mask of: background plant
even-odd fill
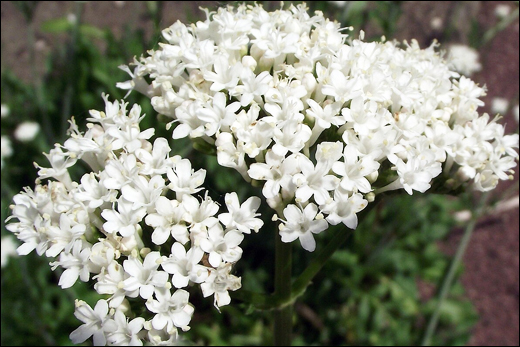
[[[434,196],[412,201],[402,197],[382,207],[369,217],[378,228],[357,229],[344,251],[338,252],[323,271],[327,276],[315,280],[321,286],[311,286],[296,308],[300,315],[308,319],[297,328],[299,333],[295,343],[368,344],[415,344],[421,339],[425,321],[434,310],[434,299],[423,305],[420,300],[415,279],[437,284],[441,281],[449,259],[436,249],[434,241],[442,239],[454,224],[450,212],[456,209],[471,207],[464,199],[449,202]],[[118,41],[109,33],[82,25],[81,18],[73,24],[63,20],[46,24],[49,30],[64,31],[70,34],[70,47],[49,60],[59,67],[49,69],[49,78],[30,86],[24,85],[7,71],[2,72],[2,103],[8,103],[12,115],[23,115],[41,121],[43,138],[24,146],[29,157],[15,156],[8,158],[2,172],[2,214],[6,212],[14,191],[34,181],[32,161],[43,162],[42,151],[46,151],[65,134],[66,120],[70,114],[85,115],[85,110],[98,107],[100,91],[108,91],[114,96],[123,94],[114,89],[115,82],[125,79],[122,75],[114,76],[115,66],[125,63],[148,46],[142,34],[131,32]],[[32,338],[38,344],[43,336],[49,342],[68,344],[68,335],[78,323],[73,317],[73,297],[88,298],[88,287],[78,284],[69,291],[63,291],[56,286],[56,274],[51,273],[45,261],[34,256],[12,259],[2,275],[2,342],[25,344]],[[208,308],[195,318],[190,336],[193,341],[208,344],[263,344],[270,341],[270,316],[257,311],[245,317],[237,307],[224,307],[221,315]],[[467,339],[475,318],[471,304],[463,299],[462,287],[453,286],[452,296],[442,310],[440,332],[434,342],[440,344],[457,344]],[[273,267],[269,256],[271,241],[255,235],[251,239],[250,248],[244,250],[249,256],[241,261],[244,289],[254,290],[258,286],[270,288],[272,277],[267,270]],[[230,191],[241,178],[235,173],[217,166],[214,158],[197,155],[188,144],[180,143],[177,148],[199,166],[218,173],[208,178],[215,199]],[[356,9],[368,23],[372,21],[390,36],[394,30],[383,6],[389,6],[398,19],[399,3],[386,3],[375,8],[362,4]],[[10,134],[20,119],[2,118],[2,134]],[[106,41],[109,48],[104,55],[90,42],[94,37]],[[14,301],[8,295],[26,291],[31,300]],[[396,226],[390,217],[399,213],[405,223]],[[33,325],[22,312],[30,312],[37,318]],[[260,195],[256,192],[243,189],[241,196]],[[295,260],[296,264],[305,262],[307,254],[298,254],[302,259]],[[15,313],[9,320],[4,319],[4,312]],[[332,4],[323,10],[336,11]],[[143,112],[149,115],[154,114],[151,108]],[[156,117],[146,117],[147,121],[154,122]],[[214,323],[197,325],[197,321]],[[351,12],[344,15],[358,18]],[[339,295],[332,298],[331,291]],[[29,22],[31,12],[26,12]],[[43,301],[40,293],[46,293]],[[24,341],[16,340],[23,335]]]

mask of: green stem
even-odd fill
[[[436,307],[430,319],[421,345],[424,346],[431,346],[431,339],[437,327],[440,314],[440,310],[449,292],[456,274],[472,235],[479,217],[481,216],[490,195],[487,191],[480,198],[477,208],[465,230],[455,255],[451,263],[447,274],[441,286]]]
[[[67,66],[69,77],[64,94],[61,118],[62,117],[60,125],[62,126],[61,133],[65,133],[68,127],[68,119],[70,119],[74,93],[75,91],[74,82],[76,66],[77,44],[83,7],[83,3],[79,2],[76,2],[75,9],[75,16],[76,20],[72,26],[70,36],[70,42],[67,47],[67,52],[68,66]]]
[[[276,308],[273,313],[274,315],[274,345],[279,346],[290,346],[292,339],[292,312],[293,310],[291,298],[292,261],[292,243],[284,243],[281,239],[280,235],[276,232],[275,251],[275,295],[283,304]]]
[[[517,6],[509,15],[504,18],[496,25],[484,33],[482,42],[482,46],[486,44],[492,40],[499,32],[505,29],[513,22],[519,17],[519,9]]]

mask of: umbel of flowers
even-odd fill
[[[310,16],[304,4],[268,13],[259,5],[241,5],[206,12],[207,19],[188,26],[178,22],[162,31],[165,42],[124,68],[132,79],[117,86],[148,95],[156,112],[171,118],[172,139],[191,138],[198,149],[215,154],[220,165],[236,169],[248,183],[262,185],[262,195],[274,211],[282,243],[298,240],[306,251],[316,250],[314,235],[342,223],[351,229],[357,228],[359,214],[383,192],[403,190],[408,194],[430,191],[447,193],[471,186],[482,191],[492,190],[500,180],[510,179],[517,161],[518,135],[504,135],[504,127],[488,115],[477,112],[486,89],[449,68],[449,63],[434,45],[422,50],[416,42],[367,42],[349,37],[337,22],[326,19],[319,11]],[[241,279],[232,274],[233,265],[242,257],[241,243],[245,235],[258,230],[264,225],[257,213],[261,198],[251,197],[241,204],[235,192],[225,195],[226,213],[202,191],[205,170],[194,171],[189,161],[172,154],[168,140],[154,137],[154,129],[140,130],[141,110],[137,104],[128,111],[125,101],[110,102],[105,94],[105,111],[91,111],[87,130],[82,133],[72,119],[69,139],[49,152],[50,168],[39,167],[37,185],[15,196],[9,229],[24,243],[17,249],[21,255],[33,251],[54,258],[52,269],[63,268],[59,285],[66,289],[78,281],[94,281],[94,289],[105,297],[93,307],[78,299],[75,315],[83,324],[70,335],[75,344],[94,336],[94,344],[172,344],[178,339],[178,330],[187,330],[194,311],[188,286],[199,285],[204,297],[213,296],[216,308],[230,303],[229,292],[241,288]],[[92,170],[75,182],[68,170],[81,160]]]
[[[34,250],[40,255],[55,258],[50,264],[53,270],[62,268],[59,284],[64,289],[72,286],[78,279],[84,282],[92,280],[94,289],[106,299],[99,300],[94,309],[83,301],[77,299],[75,316],[84,323],[69,336],[74,343],[80,343],[92,336],[95,345],[141,345],[145,342],[173,344],[178,338],[177,329],[187,330],[195,308],[189,301],[188,287],[198,284],[204,297],[213,296],[216,308],[230,303],[229,292],[241,288],[241,278],[231,274],[233,266],[243,255],[240,246],[245,234],[258,231],[264,223],[255,213],[261,202],[258,197],[250,197],[241,205],[236,193],[225,194],[225,202],[228,212],[219,212],[220,206],[206,194],[202,194],[205,170],[194,171],[189,160],[170,155],[171,150],[165,137],[149,141],[155,129],[140,130],[139,124],[143,117],[140,106],[134,105],[128,112],[126,102],[110,102],[105,94],[105,111],[91,111],[87,131],[82,134],[72,118],[69,139],[52,149],[47,156],[51,167],[39,167],[35,189],[29,188],[15,196],[11,218],[19,220],[6,225],[23,243],[17,250],[22,256]],[[92,169],[77,182],[73,181],[69,169],[81,160]],[[137,317],[132,307],[146,308],[147,313]]]
[[[470,185],[481,191],[493,190],[499,181],[511,178],[517,160],[518,135],[504,135],[504,127],[488,115],[477,112],[486,90],[470,79],[450,69],[450,61],[446,61],[433,44],[426,49],[420,49],[417,42],[364,42],[360,39],[349,39],[337,22],[325,19],[320,11],[311,16],[304,4],[268,13],[259,5],[244,5],[219,9],[215,12],[206,11],[207,19],[188,26],[178,22],[162,31],[165,42],[133,63],[134,68],[123,66],[133,79],[119,84],[120,88],[137,90],[149,96],[156,111],[172,119],[174,139],[190,137],[200,148],[216,152],[219,164],[236,169],[248,181],[263,183],[263,194],[269,204],[280,216],[280,234],[284,243],[299,239],[304,249],[313,251],[316,245],[313,235],[341,222],[353,230],[358,222],[356,215],[381,192],[403,189],[409,194],[428,191],[449,192]]]

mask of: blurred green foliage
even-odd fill
[[[436,305],[435,291],[443,279],[451,259],[436,246],[456,225],[451,213],[469,205],[466,200],[434,195],[396,197],[378,206],[351,236],[347,244],[334,255],[295,304],[293,345],[416,345],[420,343],[428,320]],[[33,83],[24,83],[11,72],[2,68],[1,81],[1,102],[9,107],[11,115],[2,119],[2,135],[9,136],[17,153],[6,159],[2,171],[2,236],[9,234],[4,225],[13,196],[25,186],[33,186],[36,173],[32,162],[47,163],[42,153],[66,138],[67,121],[73,114],[81,129],[90,109],[103,109],[102,93],[109,93],[112,99],[124,97],[125,91],[116,89],[115,84],[129,78],[118,67],[153,47],[159,33],[149,42],[142,31],[128,25],[119,39],[110,32],[82,23],[80,16],[76,24],[61,18],[44,23],[40,29],[50,33],[67,35],[67,41],[48,56],[44,75],[33,79]],[[68,334],[80,324],[74,317],[74,299],[79,298],[93,305],[98,299],[91,283],[79,282],[67,291],[57,286],[59,274],[51,271],[46,258],[33,253],[24,257],[12,257],[2,270],[1,283],[1,345],[71,345]],[[223,307],[220,314],[198,291],[193,291],[193,302],[197,308],[191,324],[192,329],[183,335],[195,345],[263,345],[272,343],[271,329],[272,321],[271,312],[256,311],[239,302]],[[269,221],[270,213],[265,206],[266,224],[260,233],[247,236],[243,243],[244,254],[235,271],[241,276],[244,290],[269,293],[273,288],[274,224]],[[320,10],[360,30],[369,22],[390,38],[395,33],[401,2],[395,1],[369,2],[352,2],[340,10],[330,2],[309,2],[311,10]],[[466,345],[477,318],[473,305],[466,298],[461,284],[457,281],[441,309],[440,324],[432,342],[436,345]],[[214,157],[199,155],[187,141],[177,141],[171,145],[174,151],[190,159],[195,167],[204,167],[208,173],[205,185],[213,199],[221,202],[225,192],[237,191],[241,198],[252,195],[261,196],[260,189],[237,183],[243,180],[234,170],[220,167]],[[130,104],[139,103],[147,115],[141,125],[142,129],[154,127],[158,136],[170,138],[146,97],[134,92],[126,99]],[[30,143],[17,142],[11,134],[22,120],[37,120],[43,131]],[[294,273],[299,274],[313,255],[295,250],[294,255]],[[30,26],[37,2],[16,2]],[[158,26],[162,2],[150,2],[148,13]],[[317,236],[318,246],[327,242],[328,232]],[[189,14],[188,19],[199,15]]]

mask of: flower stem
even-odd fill
[[[465,230],[454,257],[451,263],[447,274],[442,284],[438,295],[438,299],[436,307],[428,323],[421,345],[424,346],[431,346],[431,339],[436,329],[440,315],[440,311],[452,285],[457,270],[461,262],[474,230],[478,219],[482,214],[490,194],[487,192],[480,197],[477,208]]]
[[[274,345],[279,346],[290,346],[292,339],[292,314],[291,287],[292,265],[292,243],[286,243],[282,242],[280,235],[276,232],[275,255],[275,296],[278,297],[283,304],[278,307],[274,310],[274,325],[273,329],[274,339]]]

